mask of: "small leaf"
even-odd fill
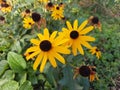
[[[33,90],[33,86],[32,88],[31,83],[30,81],[28,81],[24,82],[20,87],[19,90]]]
[[[15,75],[13,71],[12,70],[9,70],[5,71],[4,75],[1,77],[4,79],[10,80],[14,79]]]
[[[9,52],[8,55],[7,59],[9,64],[12,70],[13,69],[15,72],[20,73],[18,72],[23,72],[26,68],[26,63],[24,59],[21,55],[18,54],[13,52]]]
[[[5,83],[1,86],[1,90],[18,90],[18,82],[11,80]]]
[[[6,69],[8,69],[8,64],[6,60],[2,60],[1,62],[0,60],[0,76],[3,74]]]

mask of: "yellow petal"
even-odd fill
[[[66,21],[67,26],[69,30],[73,30],[73,29],[70,22],[68,21]]]
[[[36,59],[33,65],[33,68],[35,71],[42,60],[43,56],[43,52],[41,52]]]
[[[51,34],[50,39],[50,41],[53,42],[55,37],[56,37],[57,31],[55,31]]]
[[[54,68],[58,66],[57,65],[55,59],[51,53],[49,56],[50,57],[48,57],[51,64]]]
[[[32,58],[41,52],[39,51],[37,51],[31,54],[27,57],[26,58],[28,61],[31,57]]]
[[[78,20],[75,20],[73,24],[73,29],[76,30],[77,30],[78,26]]]
[[[91,48],[92,48],[90,44],[88,42],[84,41],[80,41],[81,44],[86,47],[90,49]]]
[[[44,39],[43,35],[40,33],[39,32],[38,36],[41,41]]]
[[[44,55],[40,68],[40,72],[43,72],[45,65],[47,61],[47,54],[45,52]]]
[[[78,31],[84,30],[82,29],[87,25],[88,21],[89,20],[86,20],[79,26]]]
[[[64,64],[65,64],[65,61],[63,57],[59,54],[55,52],[54,54],[53,54],[56,59],[57,57],[57,60]]]
[[[40,41],[36,39],[31,39],[30,42],[36,45],[39,45],[40,43]]]
[[[45,39],[49,40],[49,32],[47,28],[45,28],[44,31],[44,35]]]
[[[55,45],[53,46],[57,46],[65,43],[68,41],[69,41],[69,39],[65,39],[59,40],[59,39],[55,41]]]
[[[76,44],[73,43],[72,46],[72,52],[75,57],[77,54],[77,48]]]
[[[70,54],[70,50],[66,47],[62,46],[58,46],[56,47],[55,48],[56,52],[58,52],[64,54]]]
[[[95,38],[90,36],[80,36],[80,39],[86,41],[95,41]]]
[[[94,27],[92,26],[90,26],[86,28],[79,33],[81,34],[86,34],[93,30]]]
[[[79,50],[80,54],[84,55],[84,53],[83,49],[81,45],[78,46],[78,52]]]
[[[28,53],[33,52],[39,50],[39,47],[38,46],[34,46],[29,48],[28,48],[25,53],[27,54]]]

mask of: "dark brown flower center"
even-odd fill
[[[93,17],[92,22],[94,24],[98,24],[99,20],[98,17]]]
[[[56,9],[59,10],[60,9],[57,5]]]
[[[98,49],[94,50],[97,52],[100,50]]]
[[[74,30],[70,33],[70,37],[73,39],[74,39],[78,38],[79,34],[76,30]]]
[[[29,23],[29,25],[32,25],[32,23]]]
[[[42,41],[40,44],[40,48],[41,50],[46,52],[50,50],[52,47],[52,45],[50,41],[46,40]]]
[[[1,4],[1,7],[5,7],[5,8],[9,7],[9,4],[8,4],[4,3],[6,4]]]
[[[79,69],[80,76],[81,75],[85,77],[88,77],[90,74],[90,68],[87,66],[81,66]]]
[[[51,2],[50,1],[47,5],[50,7],[53,7],[53,3]]]
[[[30,10],[28,9],[25,10],[26,13],[30,13]]]
[[[41,15],[37,13],[32,13],[32,17],[33,21],[37,22],[41,19]]]
[[[6,19],[2,16],[0,16],[0,20],[3,21]]]
[[[96,68],[91,68],[93,72],[94,70],[96,73]]]

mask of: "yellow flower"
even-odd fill
[[[90,16],[89,19],[89,23],[94,26],[94,27],[99,29],[99,31],[102,31],[101,27],[102,27],[98,17],[94,16]]]
[[[24,22],[23,27],[27,29],[31,29],[32,25],[35,23],[32,18],[29,17],[25,17],[23,22],[23,24]]]
[[[65,64],[65,60],[60,54],[60,53],[63,54],[69,54],[70,52],[70,50],[66,47],[62,46],[62,44],[66,42],[69,39],[63,39],[62,36],[60,36],[56,37],[57,31],[54,31],[50,36],[48,30],[46,27],[44,30],[44,34],[42,35],[43,34],[38,34],[39,40],[37,39],[32,39],[30,40],[32,44],[33,42],[34,46],[31,47],[26,50],[25,54],[32,52],[34,52],[27,57],[25,58],[28,60],[36,56],[37,56],[37,57],[33,65],[33,69],[36,70],[40,63],[40,72],[43,72],[45,65],[48,59],[49,61],[54,68],[57,67],[57,64],[55,60],[56,59],[62,63]]]
[[[93,31],[93,26],[89,26],[85,28],[86,24],[87,26],[88,20],[85,20],[78,28],[78,20],[75,20],[73,24],[73,28],[69,21],[66,22],[67,26],[67,28],[62,28],[62,31],[64,31],[59,33],[60,35],[64,34],[65,35],[64,38],[68,38],[69,40],[67,43],[67,45],[72,47],[72,51],[74,55],[77,55],[77,50],[83,55],[84,55],[84,51],[83,50],[82,45],[88,48],[91,48],[91,45],[87,42],[91,41],[95,41],[95,38],[94,38],[90,36],[86,36],[85,34],[89,33],[92,29]]]
[[[2,4],[1,5],[0,11],[1,10],[3,12],[8,13],[6,12],[11,12],[12,8],[9,4],[5,3],[4,3]]]
[[[31,16],[31,11],[28,9],[27,9],[21,13],[22,18],[23,17],[27,17]]]
[[[61,8],[63,7],[59,7],[58,5],[54,5],[54,7],[52,11],[51,18],[52,16],[54,20],[61,20],[64,16],[63,12],[65,11]]]
[[[101,56],[101,51],[96,47],[92,47],[90,50],[90,51],[92,54],[92,55],[96,54],[96,58],[97,56],[98,60]]]

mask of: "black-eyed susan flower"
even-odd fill
[[[37,26],[39,30],[42,25],[45,29],[46,25],[46,20],[42,17],[41,16],[39,13],[34,12],[33,14],[32,12],[32,18],[36,25],[37,25]]]
[[[83,66],[75,68],[74,76],[73,79],[75,79],[79,74],[84,77],[89,77],[90,75],[90,70],[89,66],[83,65]]]
[[[90,74],[89,78],[90,82],[94,81],[95,79],[98,80],[99,80],[96,72],[96,67],[94,66],[89,66],[90,70]]]
[[[7,12],[11,12],[12,8],[12,6],[6,3],[2,3],[0,9],[2,12],[7,13]]]
[[[22,18],[23,17],[27,17],[31,16],[31,12],[30,9],[27,9],[21,13]]]
[[[28,17],[25,17],[23,21],[23,27],[27,29],[31,29],[31,28],[34,24],[35,23],[32,18]]]
[[[94,27],[100,29],[98,30],[102,31],[101,26],[101,24],[98,17],[94,16],[90,16],[89,21],[90,24],[94,26]]]
[[[52,12],[51,17],[55,20],[61,20],[64,16],[63,12],[64,12],[63,8],[57,5],[54,5],[54,8]]]
[[[65,4],[61,2],[59,5],[59,8],[60,6],[63,10],[65,6]]]
[[[5,22],[5,17],[1,16],[0,16],[0,24],[4,24]]]
[[[95,41],[95,38],[94,38],[90,36],[86,36],[85,34],[86,34],[93,30],[93,26],[89,26],[85,28],[86,24],[87,26],[88,20],[85,20],[78,28],[78,20],[75,20],[72,27],[71,23],[68,21],[66,21],[67,27],[68,28],[62,28],[62,32],[58,33],[61,35],[62,33],[66,36],[63,37],[68,39],[70,40],[66,43],[67,45],[72,47],[72,51],[73,55],[77,55],[77,49],[80,53],[80,54],[84,55],[84,51],[83,50],[82,45],[88,48],[91,48],[91,45],[87,42],[91,41]]]
[[[48,2],[46,6],[46,9],[50,11],[53,11],[54,5],[52,2]]]
[[[55,60],[56,59],[62,63],[65,64],[65,59],[59,54],[70,54],[70,50],[66,47],[62,46],[62,44],[66,42],[69,39],[63,39],[62,36],[57,36],[56,38],[57,32],[58,31],[54,31],[50,36],[48,29],[46,28],[45,27],[44,32],[43,36],[40,32],[40,34],[38,34],[39,40],[37,39],[32,39],[30,40],[32,44],[33,42],[34,46],[31,47],[26,50],[25,54],[32,52],[34,52],[27,57],[25,58],[28,60],[36,56],[37,56],[35,61],[33,65],[33,68],[35,71],[40,64],[40,72],[43,72],[45,65],[48,59],[49,61],[54,68],[57,67],[57,64]]]
[[[90,51],[92,55],[96,54],[96,58],[97,56],[98,60],[101,56],[101,51],[96,47],[92,47],[90,50]]]

